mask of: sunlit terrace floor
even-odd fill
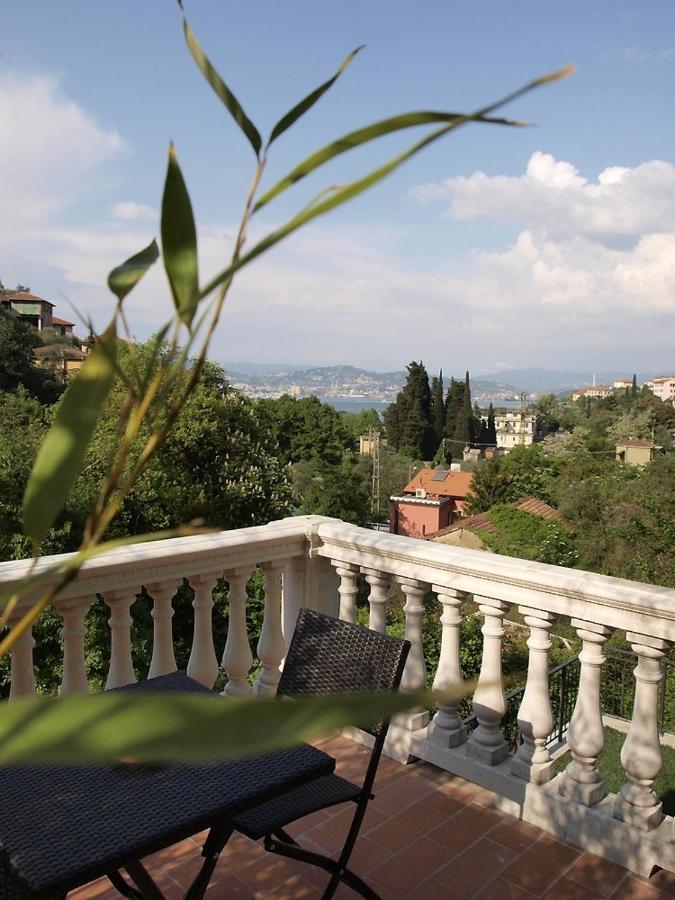
[[[660,870],[647,881],[628,872],[624,868],[560,842],[535,827],[499,813],[492,806],[492,794],[424,763],[403,766],[383,757],[379,768],[375,800],[371,803],[351,864],[385,900],[409,897],[418,900],[469,897],[494,898],[581,898],[614,897],[624,900],[675,897],[675,875]],[[265,853],[261,846],[239,835],[232,838],[221,857],[207,895],[212,898],[294,900],[318,898],[329,876],[319,870]],[[145,859],[147,867],[169,900],[182,897],[200,864],[201,835]],[[287,829],[307,847],[333,852],[341,845],[352,809],[343,806],[307,817]],[[320,745],[338,759],[338,773],[356,780],[362,776],[369,751],[347,738],[334,738]],[[79,900],[107,900],[120,897],[106,881],[98,881],[68,895]],[[338,892],[339,897],[356,896],[343,886]]]

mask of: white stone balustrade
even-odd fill
[[[419,757],[490,789],[501,808],[646,875],[655,864],[675,871],[675,822],[662,812],[653,784],[661,766],[657,712],[662,657],[675,642],[675,590],[376,532],[321,517],[296,517],[264,526],[120,548],[89,561],[55,603],[63,621],[64,665],[61,694],[88,691],[84,646],[87,608],[99,593],[110,611],[111,655],[106,687],[112,688],[135,680],[131,640],[135,598],[144,584],[153,599],[154,639],[151,676],[175,669],[170,600],[185,577],[194,589],[194,630],[188,671],[205,684],[213,684],[219,672],[213,642],[213,586],[222,572],[229,584],[229,624],[222,662],[227,679],[223,696],[273,695],[298,610],[304,605],[355,621],[358,577],[362,572],[369,586],[370,627],[385,632],[389,585],[398,581],[405,596],[406,634],[412,646],[402,688],[420,688],[427,676],[423,647],[423,597],[430,585],[440,601],[441,655],[433,675],[434,688],[445,691],[461,683],[461,603],[473,599],[484,621],[481,673],[473,700],[479,724],[468,740],[455,702],[439,707],[430,723],[405,716],[391,727],[397,758]],[[633,718],[622,755],[626,781],[619,795],[607,797],[596,765],[603,746],[600,694],[604,642],[615,630],[627,634],[637,658]],[[548,686],[550,631],[559,615],[570,618],[582,642],[578,696],[567,739],[573,757],[565,772],[555,776],[546,743],[552,720]],[[501,718],[505,709],[501,657],[504,620],[510,608],[518,606],[528,629],[529,662],[524,694],[518,714],[522,743],[514,755],[502,737]],[[262,667],[253,690],[249,678],[254,659],[247,631],[246,581],[257,566],[265,572],[265,612],[257,652]],[[10,699],[35,693],[33,665],[40,652],[29,629],[12,647]],[[30,561],[0,563],[0,590],[7,591],[30,571]],[[11,619],[16,623],[37,595],[23,596]],[[55,557],[37,561],[33,575],[53,565]]]
[[[228,680],[222,694],[226,696],[246,696],[251,694],[252,688],[248,680],[248,674],[254,661],[250,647],[246,619],[246,608],[247,600],[246,585],[250,572],[245,568],[226,573],[229,586],[228,602],[229,606],[229,625],[222,662],[222,666],[226,673]]]
[[[219,672],[219,667],[214,645],[213,636],[212,614],[213,604],[212,592],[220,574],[195,576],[189,580],[194,591],[193,607],[194,611],[194,618],[193,641],[187,667],[187,674],[193,678],[211,689],[216,680]]]
[[[433,589],[442,605],[442,611],[440,620],[442,628],[440,657],[433,685],[434,691],[452,691],[460,687],[463,681],[460,658],[460,625],[462,620],[460,608],[465,595],[461,592],[435,585]],[[430,740],[441,747],[450,748],[460,746],[466,739],[466,730],[458,711],[459,701],[439,706],[429,729]]]
[[[604,746],[604,737],[600,697],[602,664],[606,661],[601,649],[612,631],[604,626],[586,623],[577,619],[572,619],[572,623],[582,641],[582,651],[579,655],[581,667],[577,698],[567,737],[573,760],[567,767],[560,785],[560,794],[588,806],[598,803],[605,796],[604,783],[597,766],[598,758]]]

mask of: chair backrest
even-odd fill
[[[409,642],[370,630],[303,607],[300,612],[278,687],[278,695],[293,697],[313,695],[390,692],[399,687],[405,663],[410,647]],[[388,723],[380,722],[366,730],[378,737]]]

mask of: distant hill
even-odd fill
[[[572,372],[534,368],[510,369],[497,373],[481,375],[480,379],[500,383],[507,377],[510,382],[519,385],[524,392],[531,393],[559,393],[592,384],[594,373],[596,384],[611,384],[616,380],[622,378],[631,378],[633,373],[625,370],[594,372]],[[639,384],[653,377],[656,373],[637,372],[637,379]]]

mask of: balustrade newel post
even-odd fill
[[[193,576],[190,583],[194,591],[193,607],[194,611],[193,641],[187,668],[187,675],[211,689],[218,675],[219,668],[213,640],[213,629],[212,616],[213,602],[212,591],[218,577],[217,575]]]
[[[629,732],[621,750],[621,760],[627,779],[616,798],[614,805],[614,816],[635,827],[648,831],[658,826],[663,819],[662,806],[654,791],[654,781],[663,766],[658,727],[658,711],[659,689],[664,676],[662,660],[669,645],[666,641],[629,632],[626,636],[637,656],[637,665],[634,670],[635,680],[635,691],[633,713]]]
[[[246,614],[247,600],[246,584],[250,573],[248,569],[240,568],[226,574],[229,587],[228,601],[229,609],[227,637],[222,660],[222,666],[229,678],[221,695],[231,697],[251,695],[252,688],[248,680],[248,676],[253,660],[247,630]]]
[[[411,646],[402,677],[400,690],[408,692],[420,691],[425,688],[427,672],[425,663],[422,639],[422,626],[424,611],[423,601],[428,585],[415,579],[397,578],[406,599],[404,607],[405,619],[405,638],[410,641]],[[428,710],[420,708],[401,716],[396,716],[396,723],[411,731],[426,727],[429,721]]]
[[[355,623],[356,613],[356,599],[358,591],[357,580],[359,571],[358,566],[336,560],[330,560],[333,566],[340,579],[338,590],[340,599],[339,612],[339,618],[350,623]]]
[[[64,654],[62,679],[59,691],[59,695],[87,695],[90,691],[86,674],[85,653],[85,618],[92,601],[88,598],[79,598],[75,600],[56,600],[55,605],[57,610],[63,621],[62,633]]]
[[[510,605],[497,599],[485,597],[474,597],[484,618],[482,632],[484,639],[480,674],[473,700],[473,709],[479,724],[470,736],[466,746],[466,751],[468,755],[490,765],[496,765],[504,760],[509,754],[509,747],[499,726],[507,708],[503,684],[502,661],[502,641],[504,633],[503,620]]]
[[[551,780],[555,774],[554,763],[546,746],[546,739],[553,729],[553,718],[550,700],[548,672],[549,664],[549,653],[551,646],[550,631],[556,617],[550,613],[525,607],[518,607],[531,631],[527,642],[529,650],[528,670],[525,690],[517,719],[523,740],[512,762],[512,774],[536,784],[542,784]]]
[[[460,608],[462,600],[466,595],[462,592],[441,586],[433,585],[432,589],[437,595],[442,607],[442,611],[440,620],[442,627],[440,657],[433,685],[435,691],[453,690],[461,686],[463,680],[460,661],[460,633],[461,617]],[[435,744],[448,748],[459,746],[466,741],[466,731],[458,711],[459,701],[453,703],[439,706],[429,727],[429,738]]]
[[[579,656],[581,666],[578,692],[574,710],[567,734],[567,742],[571,750],[572,760],[568,765],[560,782],[559,792],[563,796],[589,806],[595,805],[602,799],[605,793],[603,780],[597,767],[597,760],[604,746],[604,737],[600,698],[602,668],[605,658],[602,651],[604,644],[613,630],[606,626],[589,623],[579,619],[572,619],[571,623],[582,640],[582,650]]]
[[[283,569],[279,564],[263,564],[265,576],[265,599],[263,624],[257,647],[257,652],[263,668],[254,685],[254,693],[259,696],[274,696],[280,677],[280,666],[286,650],[282,629],[281,610],[282,588],[281,580]]]
[[[386,608],[389,601],[388,594],[388,588],[390,584],[390,577],[385,573],[373,569],[362,568],[361,571],[365,576],[366,580],[370,587],[369,600],[370,611],[369,624],[370,629],[382,633],[386,633]]]
[[[148,678],[153,678],[176,671],[177,667],[174,651],[172,628],[172,619],[174,614],[172,599],[176,592],[175,585],[167,583],[155,583],[145,586],[153,601],[152,617],[153,621],[153,646]]]
[[[133,621],[131,614],[131,607],[137,598],[132,591],[118,592],[112,591],[104,594],[104,600],[110,611],[108,622],[111,638],[110,664],[105,686],[106,690],[136,682],[132,653],[131,632]]]

